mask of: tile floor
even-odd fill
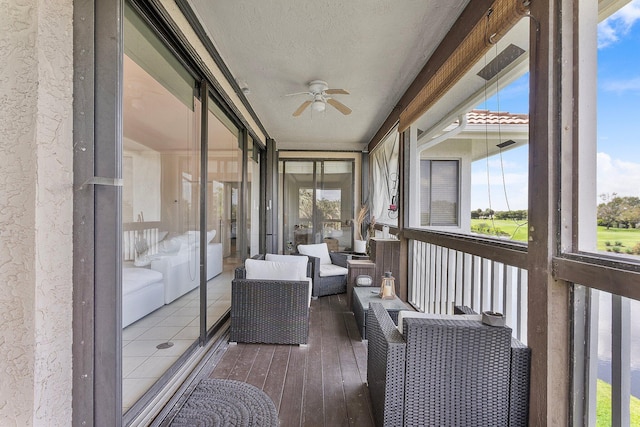
[[[123,414],[127,411],[184,352],[198,338],[199,328],[199,289],[194,289],[171,303],[162,307],[123,329],[122,341],[123,389]],[[208,281],[207,304],[207,322],[209,327],[223,315],[230,307],[230,291],[233,274],[233,265],[225,266],[225,271]],[[168,341],[174,345],[165,349],[158,349],[157,346]]]

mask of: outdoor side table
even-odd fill
[[[352,309],[359,330],[363,340],[366,339],[366,319],[370,301],[381,303],[388,312],[393,321],[397,324],[398,312],[401,310],[412,310],[412,308],[396,297],[390,300],[382,300],[379,295],[379,287],[353,287]]]
[[[347,285],[347,301],[348,307],[352,307],[352,292],[354,287],[356,287],[356,278],[360,275],[367,275],[372,277],[373,281],[373,286],[380,286],[379,279],[374,278],[375,268],[375,263],[369,260],[358,260],[352,259],[347,261],[348,272]]]

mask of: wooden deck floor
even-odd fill
[[[351,426],[366,427],[374,425],[366,380],[366,342],[362,342],[353,315],[346,305],[346,294],[318,298],[311,303],[309,343],[307,347],[279,345],[240,344],[229,346],[211,374],[211,378],[228,378],[247,382],[265,391],[272,399],[278,409],[281,426]]]

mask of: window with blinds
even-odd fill
[[[459,191],[460,187],[459,170],[459,160],[421,160],[420,167],[420,210],[421,226],[459,226]]]

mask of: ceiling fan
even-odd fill
[[[285,96],[301,95],[302,94],[310,96],[312,98],[303,102],[293,114],[294,117],[298,117],[304,112],[307,107],[312,106],[312,110],[318,112],[324,112],[327,103],[332,106],[345,115],[348,115],[353,111],[330,95],[342,94],[340,95],[347,95],[350,93],[343,89],[330,89],[325,81],[318,80],[314,80],[309,83],[309,89],[308,91],[289,94]]]

